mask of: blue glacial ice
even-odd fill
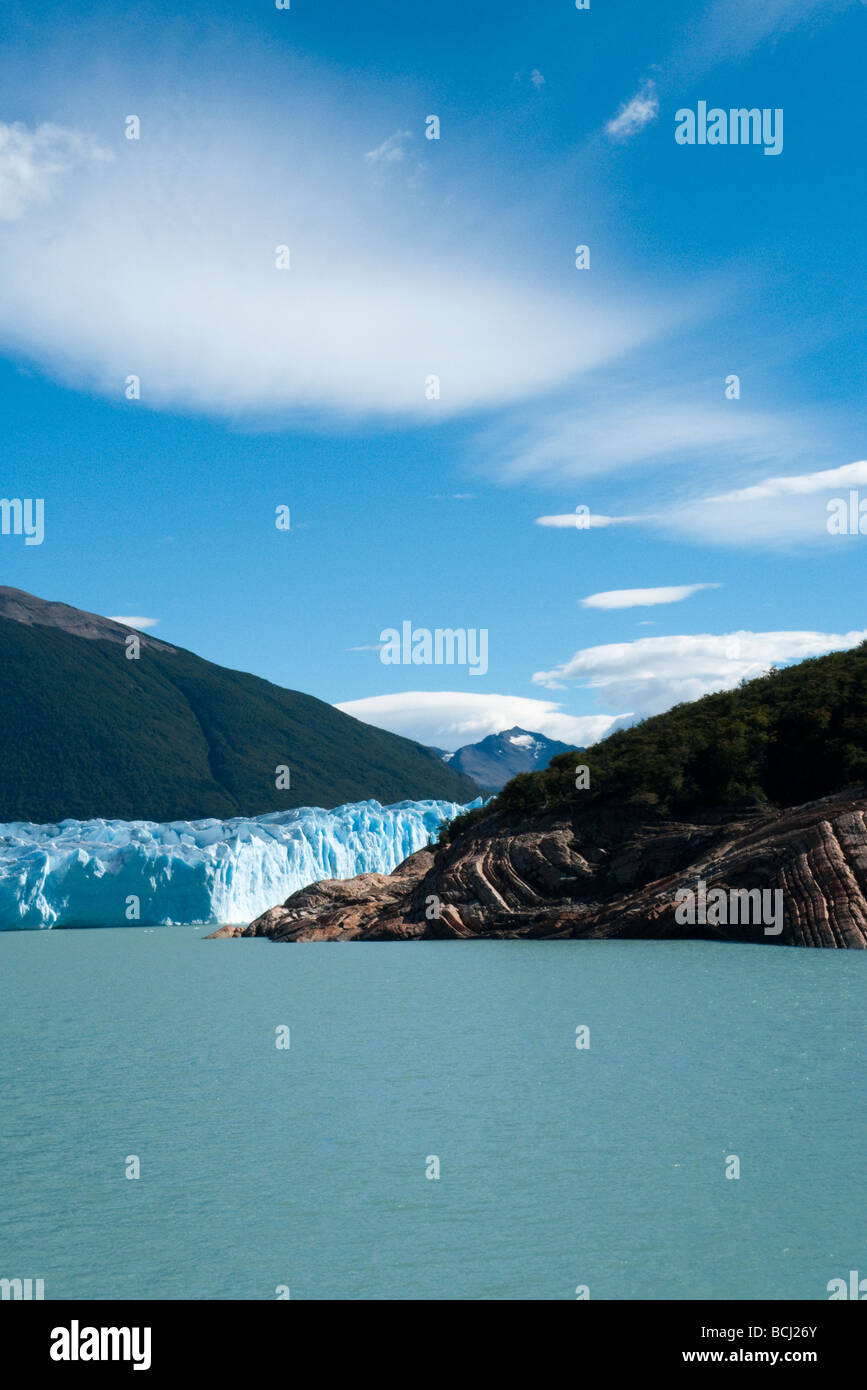
[[[364,872],[388,872],[434,837],[440,825],[465,808],[447,801],[407,801],[384,807],[372,800],[332,809],[302,808],[250,818],[168,822],[105,820],[65,820],[56,825],[0,824],[0,930],[63,927],[246,923],[302,887],[323,878],[345,879]]]

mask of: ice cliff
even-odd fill
[[[334,809],[302,808],[247,819],[183,821],[160,824],[145,821],[91,820],[42,825],[19,822],[0,825],[0,930],[66,927],[248,922],[302,887],[323,878],[346,879],[365,872],[388,873],[405,858],[429,842],[441,824],[464,809],[452,802],[428,800],[382,807],[376,800],[349,804]]]

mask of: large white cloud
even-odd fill
[[[663,330],[664,312],[605,283],[604,295],[578,274],[565,281],[509,252],[509,236],[522,214],[512,207],[508,225],[499,221],[494,187],[452,160],[431,161],[421,106],[394,135],[359,87],[349,108],[300,77],[276,97],[243,104],[229,93],[166,99],[142,96],[146,83],[135,82],[141,139],[124,139],[122,96],[90,114],[111,160],[80,162],[75,179],[52,179],[50,199],[27,193],[23,174],[7,203],[14,216],[0,236],[0,346],[20,352],[72,384],[101,390],[123,402],[126,376],[140,377],[141,400],[130,409],[153,406],[282,420],[292,413],[398,414],[429,421],[467,409],[529,398],[617,357]],[[81,130],[64,138],[90,149],[87,101],[72,94],[66,105],[81,107]],[[50,173],[47,137],[15,127],[31,154],[44,147],[43,173]],[[275,266],[280,246],[289,247],[289,269]],[[426,387],[432,376],[439,377],[439,400]],[[105,109],[116,115],[107,130]]]
[[[679,702],[693,700],[710,692],[734,688],[741,681],[761,674],[774,664],[781,664],[850,648],[867,639],[867,630],[833,634],[810,631],[783,631],[755,632],[742,630],[723,634],[676,635],[642,638],[631,642],[607,644],[583,649],[551,670],[534,674],[533,681],[552,689],[566,688],[570,682],[605,693],[606,702],[629,703],[641,715],[661,712]]]
[[[561,705],[545,700],[497,694],[411,691],[342,702],[337,708],[365,722],[432,746],[453,750],[503,730],[517,726],[577,746],[586,746],[597,741],[619,724],[631,722],[631,715],[572,715],[563,712]]]

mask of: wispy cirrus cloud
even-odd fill
[[[615,116],[606,123],[606,132],[613,141],[626,141],[638,133],[657,118],[659,113],[659,102],[655,82],[651,79],[647,79],[630,100],[622,105]]]
[[[765,0],[759,5],[750,0],[713,0],[696,17],[681,45],[672,57],[671,65],[676,72],[684,71],[696,75],[725,61],[744,58],[765,42],[777,39],[810,22],[824,22],[849,8],[854,8],[861,0]]]
[[[367,163],[374,166],[402,163],[405,159],[407,146],[413,137],[412,131],[404,130],[394,133],[373,150],[367,152],[364,157]]]
[[[668,86],[693,80],[723,63],[743,59],[763,44],[777,40],[806,24],[826,22],[835,15],[857,6],[862,0],[765,0],[759,5],[753,0],[712,0],[693,16],[681,39],[662,61],[658,69],[658,80]],[[605,128],[610,140],[622,142],[634,137],[657,118],[660,107],[656,80],[648,77],[631,99],[624,102]]]
[[[755,408],[724,400],[718,382],[690,382],[677,394],[650,385],[637,389],[631,386],[606,384],[597,391],[587,391],[580,406],[540,408],[486,433],[481,442],[492,458],[491,469],[501,481],[514,482],[537,478],[552,482],[595,477],[661,463],[691,463],[699,454],[706,465],[717,459],[730,472],[733,464],[759,466],[792,460],[818,446],[819,429],[808,413]]]
[[[867,459],[839,467],[803,473],[767,477],[752,485],[681,503],[654,518],[654,526],[706,543],[779,545],[799,541],[840,544],[840,536],[828,534],[829,502],[836,498],[848,505],[849,490],[867,486]]]
[[[89,163],[107,161],[111,154],[85,133],[47,122],[30,129],[22,123],[7,124],[0,121],[0,222],[9,223],[24,217],[31,209],[50,202],[58,191],[62,177]]]
[[[598,525],[632,524],[704,544],[732,546],[785,546],[797,542],[811,542],[816,545],[839,544],[848,532],[834,533],[828,526],[831,510],[853,512],[849,494],[854,491],[855,522],[867,521],[867,511],[859,512],[862,500],[858,488],[867,487],[867,459],[842,466],[805,473],[767,477],[754,484],[716,494],[660,502],[653,510],[642,514],[602,517]],[[572,512],[536,517],[536,525],[565,530],[585,529]]]
[[[414,191],[419,189],[425,176],[425,164],[415,148],[414,132],[410,130],[400,130],[395,132],[375,148],[365,153],[364,158],[380,186],[384,187],[389,179],[400,181],[406,189]]]

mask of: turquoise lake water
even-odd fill
[[[44,1278],[46,1298],[273,1299],[281,1285],[296,1299],[571,1299],[586,1284],[592,1298],[827,1298],[827,1281],[867,1267],[867,1107],[864,1099],[867,954],[703,943],[484,942],[312,945],[205,939],[205,928],[11,932],[0,937],[3,1085],[0,1161],[0,1277]],[[726,1156],[739,1156],[741,1177],[725,1179]],[[139,1156],[141,1178],[125,1178],[127,1155]],[[275,1029],[289,1025],[292,1046],[277,1050]],[[574,1046],[579,1024],[590,1027],[590,1050]],[[431,1154],[440,1160],[440,1180],[424,1176]]]

